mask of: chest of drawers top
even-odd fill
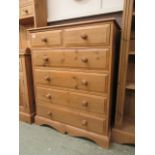
[[[113,32],[113,27],[117,26],[117,25],[114,19],[108,19],[106,20],[97,20],[81,22],[66,24],[57,25],[46,27],[34,29],[30,29],[30,38],[31,48],[47,48],[72,47],[95,47],[110,46],[112,36],[110,35],[113,35],[112,30]]]

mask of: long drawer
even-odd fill
[[[48,70],[36,69],[35,68],[34,73],[36,84],[49,85],[49,86],[64,87],[74,89],[84,90],[87,91],[93,91],[98,92],[107,93],[108,87],[108,74],[98,73],[93,73],[77,72],[69,71],[51,70],[53,69]]]
[[[74,67],[88,69],[101,69],[108,70],[109,68],[110,50],[107,48],[103,48],[105,49],[76,49],[78,50],[70,49],[48,50],[39,50],[33,51],[33,60],[34,66],[49,67]]]
[[[107,113],[107,99],[106,97],[90,95],[86,94],[79,93],[73,92],[68,91],[64,90],[50,89],[41,87],[37,87],[36,90],[36,98],[38,102],[41,101],[42,101],[46,104],[49,105],[53,104],[64,105],[64,106],[82,110],[86,112],[91,112],[98,113],[106,115]]]
[[[37,105],[37,115],[41,115],[39,116],[45,117],[54,121],[58,121],[64,123],[80,128],[90,131],[102,134],[105,133],[106,125],[106,119],[97,117],[84,114],[75,112],[72,111],[64,108],[57,108],[53,106],[54,107],[50,107],[41,105]]]
[[[109,45],[110,43],[110,24],[108,23],[104,24],[94,25],[88,26],[84,26],[73,28],[69,28],[64,30],[64,45],[67,46],[83,46],[100,45]]]
[[[54,31],[49,31],[36,33],[32,33],[30,37],[31,45],[33,47],[50,47],[57,46],[61,46],[62,42],[62,31],[60,30],[56,30]]]

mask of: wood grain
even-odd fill
[[[36,111],[37,115],[50,119],[56,121],[71,125],[72,126],[73,126],[84,129],[88,131],[91,131],[96,133],[105,134],[106,118],[102,118],[95,116],[91,115],[91,116],[85,113],[79,112],[81,113],[69,109],[64,107],[61,107],[61,108],[55,105],[48,106],[42,105],[41,106],[40,101],[37,105]]]
[[[73,28],[65,29],[64,32],[64,45],[67,46],[83,46],[98,45],[102,44],[103,45],[109,45],[110,29],[110,24],[106,24],[102,25],[88,26],[79,27],[77,28]]]
[[[97,113],[105,115],[107,115],[107,98],[105,97],[93,95],[86,94],[74,92],[72,92],[64,90],[50,89],[42,87],[37,87],[36,92],[36,98],[38,102],[41,101],[43,101],[40,103],[43,103],[47,105],[56,104],[68,107],[73,108],[73,110],[78,109],[82,111],[89,112]]]
[[[34,72],[34,76],[36,79],[36,84],[39,85],[45,85],[43,86],[49,85],[53,86],[70,88],[74,89],[91,91],[98,92],[107,93],[108,91],[108,74],[91,73],[77,72],[73,72],[68,70],[64,71],[52,70],[45,70],[35,69]]]
[[[33,51],[34,65],[38,67],[68,67],[75,68],[92,69],[97,70],[95,69],[109,70],[109,65],[110,49],[108,48],[99,48],[93,49],[94,48],[90,49],[66,49],[48,50],[39,50]]]

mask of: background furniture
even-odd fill
[[[31,123],[33,122],[34,112],[34,99],[33,86],[32,73],[31,54],[29,47],[29,42],[27,29],[30,28],[40,26],[46,26],[47,21],[46,23],[47,18],[46,13],[46,0],[21,0],[19,1],[20,5],[20,13],[19,24],[20,22],[19,29],[20,27],[19,34],[19,42],[20,40],[19,47],[19,71],[19,108],[20,120],[26,122]]]
[[[113,129],[112,134],[113,141],[115,141],[119,143],[127,143],[127,144],[131,143],[135,143],[135,1],[133,0],[125,0],[123,16],[122,34],[121,39],[121,45],[120,56],[118,81],[117,96],[116,112],[115,119],[115,125]]]
[[[20,14],[19,14],[20,16],[19,23],[23,25],[27,25],[30,24],[34,26],[32,27],[39,27],[47,25],[47,17],[46,6],[47,8],[46,0],[19,0],[20,10]]]
[[[34,111],[34,103],[33,88],[32,73],[31,64],[31,60],[30,53],[24,53],[25,51],[24,52],[20,52],[19,57],[19,100],[20,116],[20,120],[24,121],[28,123],[31,123],[33,121]]]
[[[50,22],[62,20],[66,19],[77,18],[82,17],[95,15],[104,14],[121,11],[123,10],[123,4],[124,0],[49,0],[47,1],[48,7],[47,5],[48,15],[48,22]]]
[[[86,137],[93,140],[100,145],[104,147],[109,147],[110,135],[111,107],[113,103],[112,99],[113,95],[114,78],[116,69],[115,60],[117,55],[116,46],[117,34],[119,34],[119,28],[114,19],[108,19],[106,20],[92,20],[58,25],[36,29],[30,29],[30,40],[32,52],[32,58],[34,81],[36,104],[36,110],[35,123],[40,125],[45,124],[49,125],[64,133],[68,133],[74,136]]]

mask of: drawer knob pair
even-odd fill
[[[82,59],[81,57],[81,61],[84,63],[87,63],[88,62],[88,58],[84,57]]]
[[[84,126],[87,126],[88,123],[87,120],[82,120],[81,124]]]
[[[42,38],[42,42],[48,43],[46,42],[48,42],[47,38]]]
[[[82,101],[82,105],[83,107],[87,107],[88,105],[88,101],[84,101],[86,100]]]
[[[82,34],[81,37],[83,40],[87,40],[88,38],[89,37],[85,34]]]
[[[46,98],[51,99],[52,99],[52,98],[51,94],[47,94],[46,97]]]
[[[81,81],[82,85],[88,86],[86,85],[88,85],[88,81],[87,80],[83,80]]]
[[[51,78],[49,76],[45,76],[44,79],[49,82],[51,81]]]

